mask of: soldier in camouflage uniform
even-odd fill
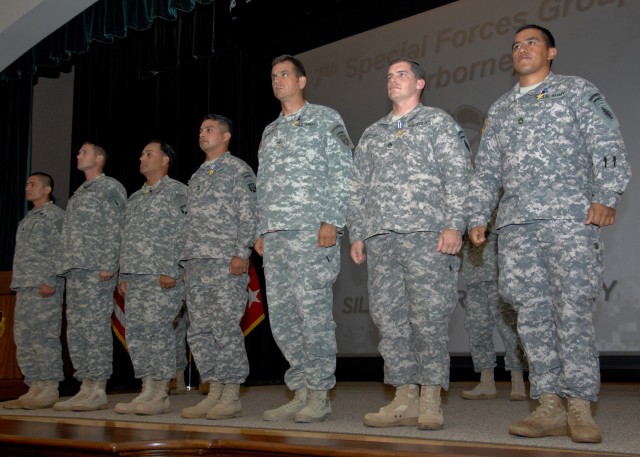
[[[377,412],[365,414],[364,425],[375,427],[415,425],[424,430],[442,429],[444,421],[440,403],[441,388],[449,389],[448,327],[450,314],[456,306],[459,259],[456,255],[462,246],[462,235],[465,229],[464,202],[467,192],[467,179],[471,169],[469,145],[461,127],[443,110],[422,105],[420,99],[426,83],[424,69],[416,62],[399,59],[390,64],[387,75],[387,91],[393,106],[392,112],[367,128],[357,146],[354,157],[348,225],[351,242],[351,257],[357,265],[368,259],[368,284],[370,311],[380,335],[379,351],[384,360],[384,381],[397,388],[394,400]]]
[[[569,434],[575,442],[601,442],[602,436],[591,415],[590,403],[598,400],[600,383],[598,353],[594,343],[592,312],[594,301],[602,289],[603,251],[600,228],[614,223],[617,203],[628,183],[631,173],[617,119],[596,87],[582,78],[551,73],[551,63],[558,53],[551,32],[531,23],[517,30],[512,48],[514,69],[519,76],[519,83],[495,102],[490,109],[476,161],[476,170],[470,191],[469,214],[470,239],[475,245],[484,242],[487,221],[498,200],[499,188],[504,187],[504,195],[500,201],[496,223],[499,234],[499,286],[501,295],[514,306],[518,314],[518,331],[528,357],[532,398],[540,400],[540,406],[528,417],[511,425],[509,434],[531,437]],[[567,397],[568,413],[562,402]]]
[[[20,222],[17,230],[11,287],[16,293],[14,332],[18,363],[25,378],[24,382],[29,386],[28,392],[17,399],[3,403],[3,407],[9,409],[37,409],[50,407],[59,400],[58,383],[64,379],[60,336],[62,319],[62,305],[64,286],[64,280],[56,276],[55,260],[58,255],[58,245],[64,212],[52,202],[53,180],[48,174],[38,172],[32,174],[27,180],[25,192],[27,200],[34,206]]]
[[[487,243],[476,247],[466,236],[464,240],[461,277],[466,289],[466,302],[464,324],[470,338],[470,350],[475,371],[481,373],[481,382],[471,390],[462,392],[462,397],[469,400],[496,399],[497,393],[494,378],[494,369],[496,365],[496,357],[493,339],[493,332],[496,327],[505,347],[505,369],[511,373],[511,388],[510,399],[514,401],[527,400],[522,371],[526,368],[526,361],[516,329],[517,316],[512,306],[501,298],[498,292],[497,235],[493,230],[496,212],[495,211],[488,230]]]
[[[258,232],[261,237],[256,244],[256,251],[264,257],[264,263],[270,323],[274,338],[290,366],[285,375],[286,386],[295,393],[294,399],[282,406],[265,412],[263,418],[268,421],[316,422],[325,420],[332,412],[327,392],[334,387],[337,346],[332,312],[333,300],[332,286],[340,270],[340,243],[345,223],[352,154],[352,146],[341,116],[329,107],[307,103],[302,93],[307,81],[303,63],[291,56],[284,55],[273,59],[271,75],[273,92],[281,104],[282,111],[279,117],[265,128],[259,151],[258,194],[260,216]]]
[[[188,342],[194,356],[202,382],[210,383],[207,397],[194,406],[182,409],[182,417],[189,418],[223,419],[237,416],[241,411],[239,388],[249,374],[249,365],[240,324],[247,302],[248,264],[255,237],[257,214],[255,174],[246,163],[230,154],[229,145],[232,133],[232,122],[223,115],[208,114],[200,125],[199,144],[207,159],[192,176],[188,186],[188,212],[185,230],[185,244],[180,258],[185,270],[187,308],[189,313]]]
[[[184,239],[183,228],[186,217],[187,188],[184,184],[169,177],[168,172],[175,159],[175,153],[172,147],[164,141],[157,140],[145,145],[140,158],[140,172],[147,180],[127,201],[126,218],[120,251],[120,291],[125,300],[126,322],[126,341],[136,377],[142,379],[142,393],[128,403],[118,403],[114,409],[117,413],[151,415],[160,414],[169,411],[168,385],[175,372],[175,341],[173,322],[181,307],[183,298],[182,271],[179,261]]]
[[[62,229],[58,273],[66,278],[66,292],[67,340],[72,363],[76,371],[74,375],[82,384],[78,393],[69,399],[55,403],[54,410],[88,411],[107,408],[106,383],[112,372],[113,345],[111,324],[117,275],[121,234],[124,222],[126,195],[124,187],[116,180],[103,174],[107,158],[105,149],[95,143],[85,142],[77,155],[77,166],[85,175],[86,180],[75,192],[68,202]]]

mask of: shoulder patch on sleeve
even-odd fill
[[[110,204],[112,204],[115,209],[119,211],[123,210],[125,206],[125,202],[122,198],[120,194],[115,190],[113,190],[109,192],[108,197]]]
[[[489,118],[485,118],[481,133],[482,136],[485,136],[486,132],[487,131],[489,126],[488,119]]]
[[[346,131],[346,128],[341,124],[335,124],[331,129],[331,133],[337,137],[344,145],[353,150],[353,145]]]
[[[591,91],[583,95],[582,102],[593,110],[604,122],[609,128],[617,128],[619,125],[618,121],[609,105],[607,103],[604,97],[597,91]]]
[[[241,176],[242,176],[244,183],[249,191],[255,193],[256,191],[256,187],[254,174],[252,172],[246,171],[248,172],[243,172]]]

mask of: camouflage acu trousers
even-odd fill
[[[333,316],[333,296],[332,287],[340,268],[340,236],[334,246],[326,248],[316,247],[318,232],[302,231],[280,231],[266,234],[264,238],[264,263],[270,324],[274,338],[290,366],[285,375],[285,383],[291,391],[306,387],[313,390],[329,390],[335,385],[335,374],[337,346]]]
[[[17,289],[14,322],[14,336],[17,360],[21,371],[25,378],[24,383],[30,386],[33,381],[60,381],[64,379],[63,373],[62,350],[61,339],[62,307],[64,287],[64,281],[60,278],[56,285],[56,293],[50,297],[44,298],[40,295],[38,286]]]
[[[384,360],[384,382],[394,386],[407,384],[436,385],[448,390],[450,361],[448,349],[448,329],[450,315],[456,306],[458,297],[457,282],[460,261],[459,257],[435,252],[440,233],[430,232],[417,232],[408,234],[392,233],[375,236],[365,241],[367,253],[369,302],[371,314],[380,334],[379,351]]]
[[[246,307],[249,278],[247,273],[238,276],[228,273],[230,260],[214,259],[198,259],[185,262],[186,286],[186,298],[189,317],[189,326],[187,332],[188,342],[193,354],[202,382],[216,382],[242,384],[248,375],[249,367],[243,333],[239,325]]]
[[[598,228],[580,221],[557,220],[536,222],[531,224],[506,226],[500,230],[499,245],[500,294],[514,306],[518,314],[518,332],[528,357],[532,399],[536,399],[543,393],[555,393],[563,397],[568,396],[594,401],[598,398],[600,382],[598,353],[594,341],[594,328],[592,320],[592,309],[594,301],[602,290],[603,276],[603,246]]]
[[[176,366],[175,364],[176,371],[184,371],[188,365],[186,340],[187,336],[187,331],[189,324],[188,311],[187,313],[186,305],[183,304],[180,310],[174,319],[173,324],[175,341],[176,355]]]
[[[111,317],[114,306],[114,295],[116,280],[116,275],[105,281],[100,281],[98,271],[78,269],[72,269],[66,275],[66,294],[67,338],[70,356],[75,372],[74,377],[80,381],[87,379],[98,381],[107,381],[112,372],[113,342],[111,326]]]
[[[480,372],[485,369],[492,369],[496,367],[496,356],[493,338],[494,328],[497,328],[505,347],[505,369],[509,371],[514,370],[523,372],[526,368],[526,360],[517,333],[517,315],[513,307],[502,299],[498,294],[498,281],[482,281],[466,285],[466,305],[464,321],[464,325],[469,335],[470,341],[470,350],[475,372]]]
[[[159,275],[147,275],[125,274],[122,279],[127,281],[127,292],[125,298],[126,328],[126,340],[136,379],[148,376],[155,380],[171,380],[175,375],[176,369],[175,340],[173,322],[182,305],[182,298],[183,290],[180,278],[175,287],[167,289],[160,288]]]

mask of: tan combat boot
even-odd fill
[[[417,426],[420,408],[419,397],[419,387],[414,384],[405,384],[396,388],[394,399],[387,405],[383,407],[376,413],[367,413],[364,417],[364,425],[372,427]]]
[[[107,409],[108,403],[106,392],[106,381],[93,381],[92,388],[88,396],[80,400],[72,405],[72,410],[80,412],[87,411],[93,411]]]
[[[222,394],[219,401],[207,412],[206,417],[209,419],[226,419],[235,417],[241,413],[241,402],[239,396],[240,384],[224,384]]]
[[[310,423],[321,422],[327,419],[331,413],[332,410],[327,390],[309,390],[308,393],[307,404],[298,412],[294,416],[295,422],[302,423]]]
[[[32,381],[27,392],[21,396],[16,399],[7,401],[2,403],[2,407],[6,409],[26,409],[23,402],[31,399],[37,395],[40,390],[41,386],[40,381]]]
[[[437,385],[424,385],[421,387],[420,400],[420,413],[418,419],[418,430],[438,430],[442,429],[444,424],[443,413],[441,409],[441,398],[440,396],[441,386]]]
[[[153,395],[153,381],[150,376],[146,376],[142,378],[142,389],[141,393],[137,396],[130,402],[126,403],[122,402],[116,404],[114,408],[114,412],[122,414],[135,414],[135,409],[138,404],[145,402],[151,399]]]
[[[185,418],[205,418],[208,411],[214,407],[221,397],[223,389],[222,383],[218,382],[210,382],[207,396],[197,404],[195,406],[184,408],[181,413],[181,416]]]
[[[152,396],[148,401],[137,404],[134,411],[136,414],[143,415],[157,415],[165,413],[170,410],[170,403],[168,389],[169,380],[152,380]]]
[[[525,419],[514,423],[509,427],[509,433],[513,435],[534,438],[548,436],[562,436],[567,435],[567,414],[561,399],[558,395],[550,393],[543,393],[540,398],[540,404],[536,410],[529,416]]]
[[[524,383],[523,372],[521,371],[511,370],[511,386],[510,401],[524,401],[528,399]]]
[[[582,443],[598,443],[602,442],[602,436],[599,428],[593,419],[591,413],[591,407],[589,401],[572,397],[568,397],[568,418],[569,434],[573,442]]]
[[[57,402],[53,406],[53,410],[64,411],[73,411],[73,405],[79,402],[87,397],[91,394],[93,387],[94,381],[88,379],[84,379],[81,384],[80,389],[76,395],[66,400]]]
[[[465,399],[472,400],[489,399],[493,399],[497,398],[497,393],[494,378],[494,372],[493,367],[489,369],[482,369],[481,374],[480,383],[471,390],[462,392],[461,396]]]
[[[262,418],[266,421],[270,421],[275,422],[292,420],[298,412],[302,410],[306,406],[309,392],[307,388],[303,387],[295,391],[294,398],[284,405],[274,409],[265,411]]]
[[[49,408],[59,401],[59,390],[58,392],[59,381],[48,380],[46,381],[39,381],[39,389],[35,396],[22,400],[23,408],[31,410]]]
[[[172,395],[182,395],[187,393],[186,385],[184,379],[184,370],[177,370],[175,377],[169,384],[170,388],[169,392]]]

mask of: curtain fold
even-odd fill
[[[6,84],[10,80],[19,80],[23,74],[36,75],[39,67],[55,67],[62,61],[68,61],[73,55],[87,52],[93,41],[110,44],[121,38],[126,38],[131,30],[142,31],[149,30],[158,19],[174,23],[172,27],[166,27],[169,36],[160,38],[156,35],[156,40],[168,40],[177,35],[175,22],[182,13],[195,11],[196,4],[213,5],[216,0],[100,0],[41,41],[24,54],[0,74],[0,83]],[[177,47],[183,53],[192,52],[186,59],[191,60],[203,55],[211,55],[214,50],[212,32],[207,43],[198,46],[194,40],[191,46]],[[156,62],[144,73],[160,71],[164,68],[175,68],[179,63],[179,58],[171,58],[164,62]],[[194,21],[194,33],[198,34],[201,26],[204,30],[203,37],[213,30],[213,24]]]
[[[33,84],[32,77],[27,76],[19,81],[12,82],[0,88],[0,155],[1,164],[0,175],[0,271],[10,271],[12,267],[16,231],[19,222],[26,213],[27,209],[24,191],[27,176],[30,172],[30,162],[31,144],[30,140],[32,88]]]

